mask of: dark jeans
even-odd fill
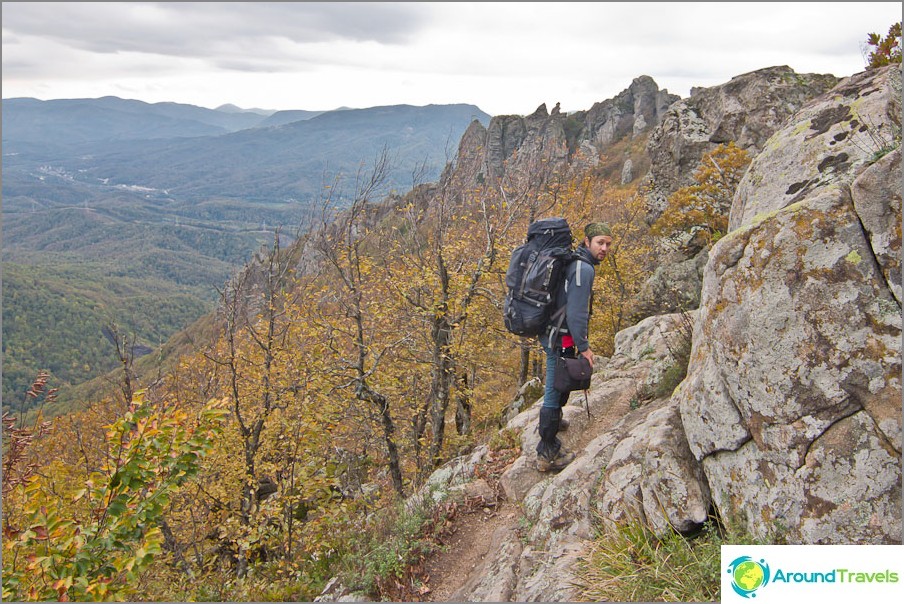
[[[540,341],[546,355],[546,374],[544,394],[543,407],[558,409],[562,408],[566,404],[569,397],[569,393],[562,393],[554,389],[554,379],[556,363],[556,358],[561,352],[560,348],[548,348],[548,341],[545,337],[541,337]]]

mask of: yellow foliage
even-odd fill
[[[612,353],[615,333],[629,325],[631,305],[656,260],[654,240],[645,222],[645,199],[635,186],[614,187],[591,170],[573,174],[551,173],[490,189],[423,188],[390,208],[361,205],[352,224],[340,220],[318,239],[317,258],[303,275],[292,275],[282,287],[263,292],[258,281],[235,293],[234,305],[253,298],[255,313],[245,306],[221,313],[222,336],[204,350],[188,357],[164,379],[163,391],[195,411],[207,406],[228,410],[230,415],[194,481],[174,492],[165,515],[173,547],[160,555],[152,574],[158,585],[169,585],[174,568],[187,568],[219,589],[198,595],[197,587],[171,585],[170,599],[223,595],[223,577],[245,563],[265,568],[264,560],[287,573],[273,582],[304,581],[304,594],[316,593],[316,582],[330,577],[344,553],[354,549],[363,517],[395,501],[393,481],[388,472],[392,446],[408,493],[420,484],[437,463],[498,429],[498,422],[519,387],[522,342],[504,330],[501,311],[509,252],[522,242],[530,221],[547,216],[566,217],[579,244],[586,223],[603,220],[611,224],[615,243],[609,258],[597,268],[590,345],[601,356]],[[456,434],[454,416],[458,404],[469,407],[470,433]],[[528,343],[530,371],[542,370],[542,352],[536,341]]]
[[[719,146],[704,156],[693,177],[694,184],[679,189],[669,199],[668,207],[654,224],[652,231],[654,235],[665,237],[680,246],[694,244],[710,247],[727,232],[729,215],[734,194],[750,162],[749,153],[730,142]]]
[[[126,413],[110,425],[106,435],[104,464],[80,482],[82,488],[61,481],[73,475],[63,464],[51,463],[15,489],[13,500],[22,504],[13,525],[7,517],[4,522],[3,599],[107,600],[127,598],[140,574],[161,554],[164,537],[160,525],[164,510],[175,491],[197,473],[200,461],[210,450],[217,433],[221,414],[215,410],[203,410],[194,420],[178,405],[152,405],[137,397]],[[4,498],[5,512],[10,503]]]

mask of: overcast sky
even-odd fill
[[[229,103],[245,108],[326,110],[344,106],[358,108],[398,104],[473,104],[490,114],[530,114],[543,102],[550,108],[559,101],[564,111],[582,110],[618,94],[640,75],[650,75],[660,87],[686,98],[692,87],[718,85],[746,72],[783,64],[800,73],[830,73],[843,78],[865,69],[865,40],[870,31],[885,35],[892,24],[902,19],[901,2],[704,3],[587,3],[541,2],[479,3],[154,2],[86,3],[2,2],[2,97],[93,98],[109,95],[152,102],[172,101],[212,108]]]

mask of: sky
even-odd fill
[[[626,90],[634,79],[646,74],[661,88],[685,98],[693,87],[711,87],[760,68],[787,65],[799,73],[829,73],[842,78],[865,70],[868,33],[887,34],[889,27],[903,18],[901,2],[770,2],[766,3],[476,2],[200,2],[2,2],[2,98],[31,97],[41,99],[118,97],[149,102],[173,102],[215,108],[228,103],[247,109],[324,111],[341,107],[364,108],[388,105],[471,104],[492,115],[528,115],[545,103],[550,109],[559,102],[563,111],[585,110]]]

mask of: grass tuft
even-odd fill
[[[578,565],[577,582],[579,598],[584,601],[651,602],[716,602],[721,600],[720,587],[721,544],[757,543],[743,529],[736,527],[727,530],[713,518],[694,537],[687,537],[675,531],[659,539],[648,526],[637,520],[627,523],[598,536],[591,545],[584,560]]]

